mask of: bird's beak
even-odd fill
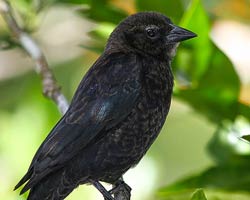
[[[168,34],[167,39],[167,41],[171,43],[174,42],[179,42],[189,39],[193,38],[197,36],[196,34],[188,30],[172,24],[171,23],[172,29]]]

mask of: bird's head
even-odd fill
[[[143,54],[156,56],[159,55],[165,55],[171,58],[174,56],[176,48],[179,42],[195,37],[196,37],[196,34],[190,31],[175,25],[172,22],[169,18],[159,13],[155,12],[139,12],[139,13],[132,15],[128,17],[120,23],[111,35],[106,48],[126,48],[132,51]]]

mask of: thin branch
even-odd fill
[[[12,33],[26,51],[34,61],[36,65],[35,69],[37,73],[41,76],[43,88],[43,94],[47,97],[53,100],[56,104],[60,112],[63,114],[67,111],[68,107],[68,103],[64,95],[60,92],[60,88],[50,69],[47,61],[43,53],[32,37],[27,33],[22,30],[18,24],[13,16],[12,10],[10,4],[5,0],[0,0],[0,12]]]

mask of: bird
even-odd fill
[[[14,189],[16,189],[25,184],[20,194],[30,190],[27,200],[63,200],[78,186],[84,184],[91,184],[98,189],[107,200],[114,200],[112,192],[105,189],[101,182],[117,185],[125,184],[122,179],[123,174],[136,165],[146,153],[159,134],[169,111],[174,82],[171,66],[171,61],[175,55],[178,44],[182,41],[196,37],[195,33],[176,25],[166,16],[158,12],[149,11],[145,12],[139,12],[129,16],[118,24],[109,37],[104,51],[83,77],[74,95],[67,111],[57,123],[42,143],[35,154],[27,172]],[[128,190],[131,188],[126,184]]]

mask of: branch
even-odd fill
[[[47,61],[43,53],[39,47],[30,35],[22,30],[18,24],[13,16],[12,10],[10,4],[5,0],[0,0],[0,12],[12,33],[21,45],[26,51],[36,64],[35,71],[41,76],[43,88],[43,94],[47,97],[53,100],[56,104],[60,112],[63,114],[67,111],[68,107],[68,103],[64,95],[60,92],[60,88],[50,69]]]
[[[60,112],[63,114],[67,111],[68,107],[68,103],[65,97],[61,92],[56,80],[53,75],[50,69],[47,61],[43,53],[39,47],[30,35],[22,30],[13,16],[12,10],[10,4],[5,0],[0,0],[0,12],[12,33],[21,45],[26,51],[36,64],[35,71],[41,76],[43,88],[43,94],[47,97],[53,100],[56,104]],[[131,188],[127,184],[123,184],[114,194],[116,200],[130,200],[130,194]]]

